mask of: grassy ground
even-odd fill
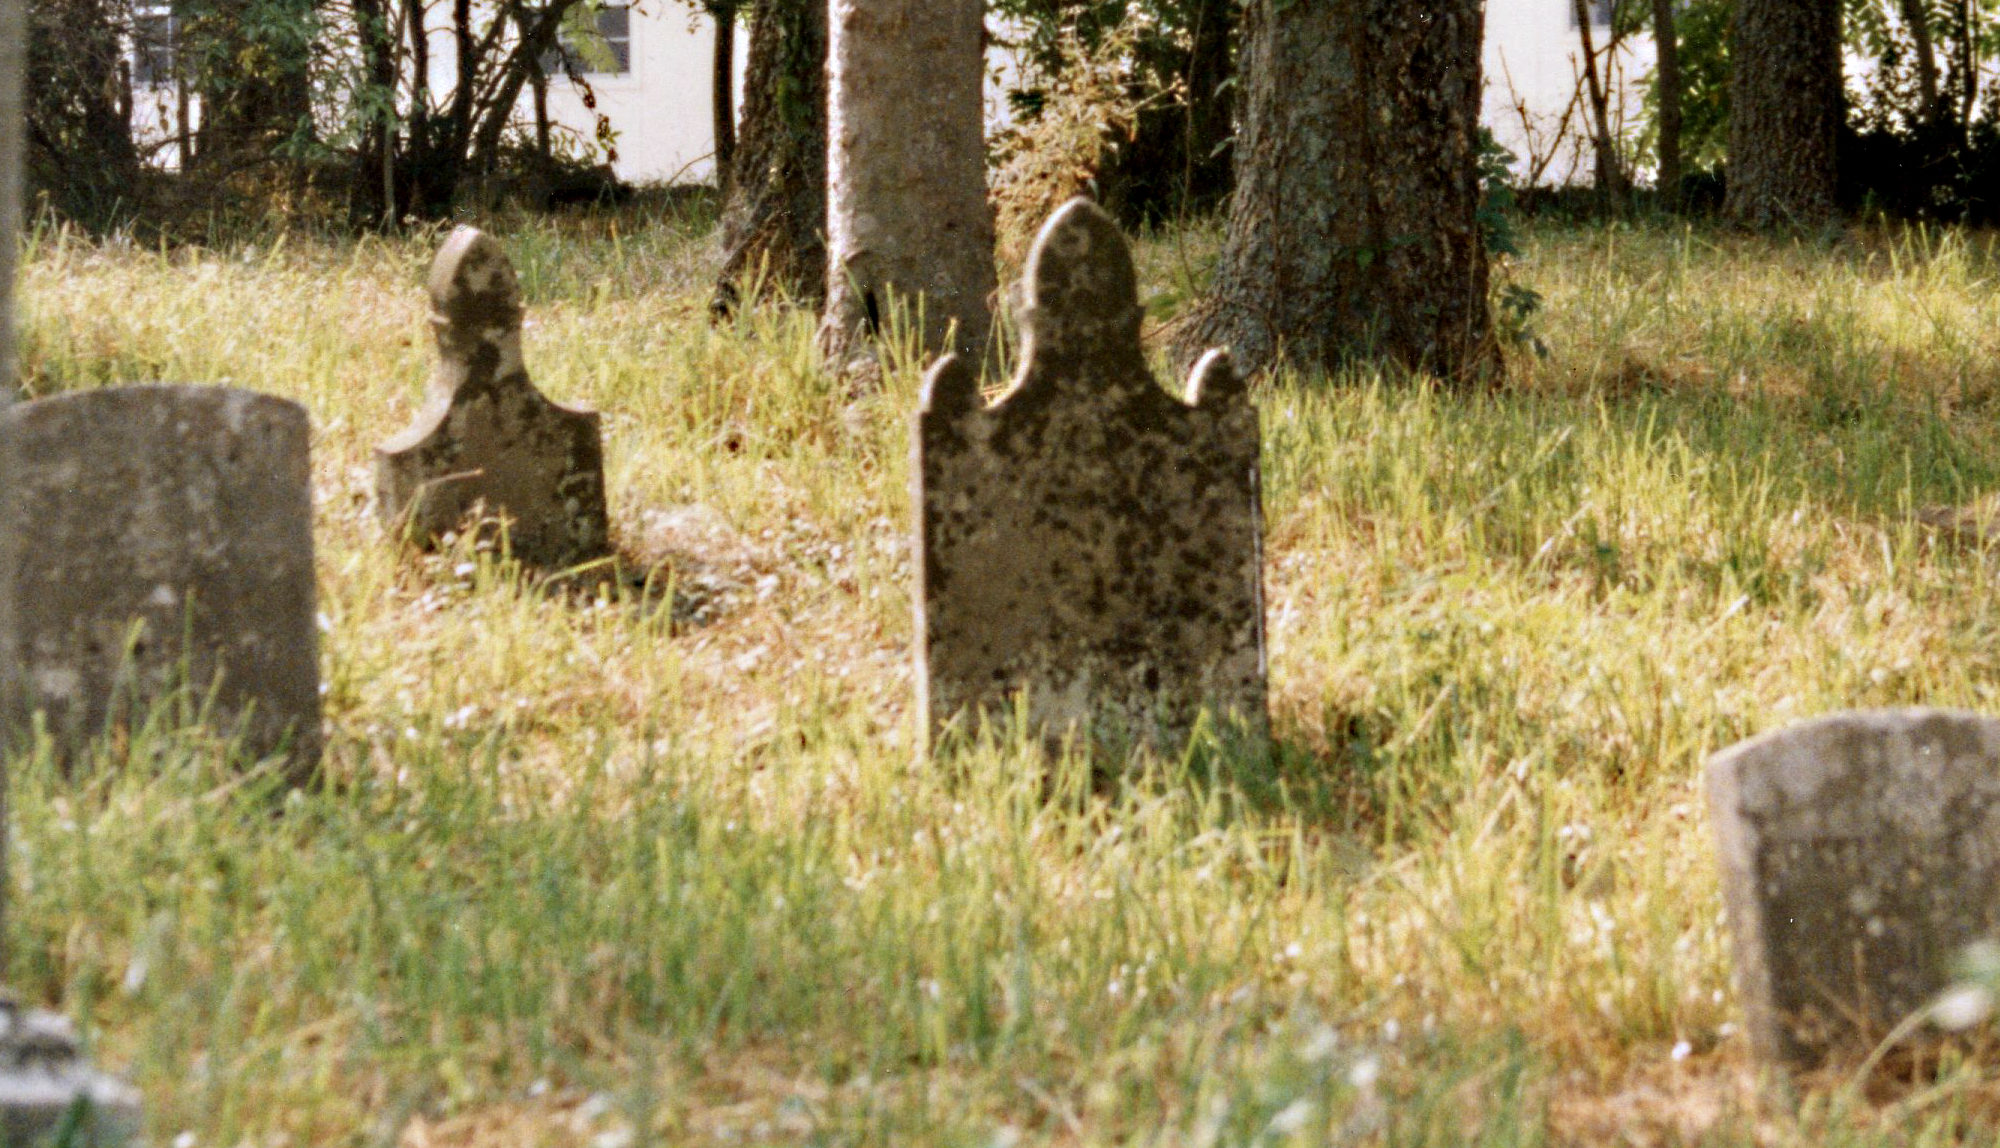
[[[430,359],[419,281],[434,242],[264,242],[166,254],[41,234],[25,265],[26,375],[41,392],[130,380],[222,381],[293,397],[311,409],[329,740],[327,789],[283,796],[170,735],[142,742],[139,766],[64,781],[42,760],[16,767],[9,980],[80,1018],[99,1057],[143,1086],[155,1145],[1100,1144],[1919,1144],[1993,1141],[1994,1068],[1954,1067],[1921,1089],[1817,1090],[1797,1109],[1758,1103],[1730,978],[1699,773],[1705,755],[1745,735],[1841,707],[1909,703],[2000,709],[2000,551],[1926,534],[1917,510],[1977,503],[2000,483],[2000,255],[1992,236],[1859,232],[1829,244],[1776,245],[1698,229],[1533,227],[1511,275],[1547,300],[1533,321],[1549,355],[1517,354],[1501,391],[1459,396],[1373,375],[1264,382],[1275,763],[1196,750],[1095,792],[1079,766],[992,742],[929,766],[912,761],[907,438],[916,374],[898,364],[883,393],[854,401],[815,370],[808,316],[767,309],[715,328],[702,315],[710,250],[699,218],[634,216],[498,226],[530,293],[529,366],[553,398],[605,411],[614,526],[625,548],[670,570],[676,602],[559,597],[528,589],[486,554],[399,557],[371,515],[370,451],[411,417]],[[1210,245],[1201,234],[1146,242],[1148,290],[1179,298]]]

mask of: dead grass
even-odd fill
[[[497,221],[530,293],[529,368],[552,398],[605,412],[613,528],[638,584],[538,587],[470,542],[422,561],[398,553],[372,515],[370,451],[409,418],[430,363],[419,286],[428,243],[263,241],[214,250],[146,251],[44,233],[28,253],[25,367],[37,391],[155,379],[231,382],[296,398],[311,410],[331,785],[279,799],[172,740],[131,749],[141,767],[69,783],[37,761],[18,767],[10,978],[31,996],[64,1003],[147,1092],[155,1141],[205,1145],[673,1143],[1256,1144],[1901,1144],[1991,1141],[1986,1077],[1953,1067],[1893,1096],[1810,1088],[1800,1108],[1759,1101],[1738,1031],[1698,773],[1705,755],[1742,736],[1837,707],[1921,703],[1993,709],[2000,686],[1994,546],[1949,524],[2000,489],[1992,237],[1863,233],[1829,246],[1784,246],[1683,227],[1537,228],[1513,275],[1542,293],[1549,358],[1515,357],[1505,392],[1459,396],[1367,374],[1262,382],[1276,761],[1244,761],[1203,745],[1108,788],[1003,736],[928,768],[912,760],[907,444],[916,368],[894,354],[881,392],[855,401],[817,368],[808,316],[774,308],[707,325],[702,221],[606,215],[561,223]],[[1198,289],[1216,237],[1198,230],[1151,238],[1139,254],[1156,322]]]

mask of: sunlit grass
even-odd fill
[[[496,223],[530,294],[529,368],[551,398],[604,411],[614,531],[707,606],[693,623],[656,604],[543,594],[481,553],[401,557],[371,515],[371,449],[410,418],[431,360],[420,281],[435,238],[145,251],[41,231],[25,263],[25,375],[39,393],[119,381],[226,382],[296,398],[311,411],[330,741],[324,790],[286,796],[168,737],[137,746],[134,766],[65,780],[40,760],[16,766],[9,980],[84,1022],[100,1058],[142,1084],[154,1141],[213,1145],[694,1143],[1434,1144],[1954,1142],[1984,1120],[1992,1071],[1966,1068],[1923,1104],[1891,1110],[1839,1097],[1759,1110],[1732,990],[1698,772],[1705,755],[1742,736],[1834,708],[1919,702],[1994,710],[2000,684],[1999,553],[1925,534],[1914,511],[1979,502],[2000,484],[2000,256],[1990,235],[1867,232],[1817,247],[1677,227],[1533,228],[1512,279],[1541,292],[1545,359],[1517,353],[1504,386],[1466,395],[1369,373],[1262,383],[1276,761],[1250,763],[1203,746],[1107,787],[1002,738],[927,766],[912,756],[907,437],[916,370],[895,358],[882,391],[857,398],[818,368],[809,315],[772,307],[709,325],[705,219],[627,216]],[[1199,281],[1212,233],[1156,236],[1140,255],[1163,312]]]

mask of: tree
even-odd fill
[[[902,307],[923,318],[921,344],[931,352],[953,349],[976,362],[987,356],[991,298],[996,286],[993,213],[986,196],[983,90],[985,41],[982,0],[832,0],[829,56],[828,283],[821,341],[830,358],[842,362]]]
[[[140,206],[133,199],[139,180],[139,159],[131,131],[129,78],[126,73],[123,42],[130,26],[129,11],[122,0],[38,0],[27,8],[26,188],[67,218],[89,226],[105,226]]]
[[[711,68],[711,122],[714,141],[714,163],[718,186],[726,187],[736,147],[736,121],[734,77],[738,0],[706,0],[704,8],[714,23],[715,32]]]
[[[1683,82],[1681,78],[1679,40],[1675,14],[1676,0],[1652,0],[1652,14],[1657,56],[1654,89],[1656,108],[1657,153],[1659,162],[1657,184],[1663,205],[1672,211],[1680,207],[1683,176],[1682,139]]]
[[[826,249],[827,153],[826,112],[827,7],[823,0],[757,0],[754,8],[742,122],[731,167],[724,181],[726,196],[720,229],[724,261],[711,309],[726,314],[751,282],[787,291],[805,303],[816,304],[825,296]]]
[[[1120,65],[1133,118],[1111,134],[1100,163],[1090,173],[1102,205],[1129,225],[1208,210],[1225,200],[1232,186],[1233,87],[1239,0],[991,0],[988,8],[1022,30],[1016,46],[1029,66],[1029,74],[1044,78],[1010,94],[1022,122],[1042,115],[1053,86],[1045,78],[1061,75],[1081,58],[1097,58],[1112,38],[1126,42]]]
[[[1841,0],[1738,0],[1733,33],[1733,70],[1726,211],[1737,220],[1752,227],[1813,226],[1829,220],[1835,212],[1836,144],[1843,113],[1841,54]]]
[[[1600,53],[1594,42],[1592,4],[1587,0],[1571,0],[1572,17],[1577,27],[1581,51],[1582,79],[1591,117],[1591,136],[1594,154],[1596,187],[1607,208],[1621,211],[1626,203],[1627,181],[1609,111],[1609,93],[1599,65]],[[1615,55],[1620,37],[1614,23],[1610,41],[1602,52],[1607,60]]]
[[[321,29],[315,0],[177,0],[177,53],[200,99],[201,118],[187,166],[211,181],[247,168],[271,163],[286,142],[312,130],[310,66],[314,42]]]
[[[1477,372],[1493,353],[1487,300],[1488,268],[1479,221],[1478,129],[1483,24],[1481,0],[1251,0],[1243,32],[1243,122],[1236,146],[1236,185],[1222,254],[1208,295],[1197,304],[1176,338],[1176,357],[1190,361],[1205,347],[1225,344],[1246,371],[1266,370],[1283,357],[1304,368],[1329,369],[1355,355],[1378,355],[1455,380]]]

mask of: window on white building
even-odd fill
[[[1612,23],[1615,0],[1584,0],[1594,27],[1608,26]],[[1578,25],[1575,0],[1560,0],[1568,12],[1570,27],[1575,29]]]
[[[554,76],[570,72],[604,75],[628,75],[631,71],[631,10],[629,6],[607,4],[581,14],[582,20],[566,20],[559,34],[559,50],[548,53],[541,59],[544,73]]]
[[[143,9],[135,15],[133,23],[133,41],[132,78],[135,85],[160,86],[172,83],[175,71],[175,44],[176,22],[171,12],[164,9]]]

